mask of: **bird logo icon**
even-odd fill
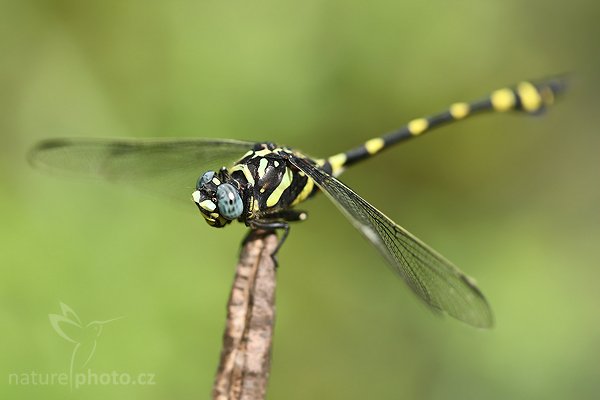
[[[62,314],[49,314],[49,318],[51,325],[57,334],[61,337],[74,345],[71,357],[69,369],[69,375],[72,387],[72,381],[73,373],[84,368],[91,360],[96,350],[98,340],[103,330],[104,325],[123,318],[121,317],[100,321],[94,321],[84,324],[72,308],[61,302],[60,306]]]

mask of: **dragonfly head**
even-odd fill
[[[197,180],[196,189],[192,195],[194,201],[208,224],[214,227],[223,227],[240,216],[243,211],[243,202],[239,192],[233,184],[224,181],[229,176],[222,173],[221,180],[214,171],[207,171]]]

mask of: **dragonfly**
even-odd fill
[[[43,170],[103,178],[109,181],[128,184],[171,197],[194,202],[204,219],[211,227],[222,228],[235,221],[243,223],[252,230],[281,231],[281,236],[275,254],[287,237],[292,222],[305,220],[308,214],[295,207],[322,191],[363,236],[376,247],[393,269],[416,295],[436,313],[449,315],[473,327],[490,328],[493,324],[493,314],[488,302],[474,281],[444,257],[389,218],[337,178],[345,169],[379,154],[394,145],[419,136],[435,128],[479,114],[494,112],[517,112],[536,115],[546,110],[565,89],[566,84],[563,76],[536,81],[527,81],[495,90],[485,97],[471,102],[456,102],[442,112],[413,120],[399,129],[367,141],[355,148],[324,158],[313,158],[293,148],[269,142],[253,142],[225,139],[190,138],[184,139],[81,139],[68,138],[50,139],[39,142],[29,154],[32,165]]]

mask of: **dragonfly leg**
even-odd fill
[[[243,243],[245,244],[256,230],[263,230],[268,232],[272,232],[278,229],[282,229],[283,233],[281,237],[277,246],[271,255],[274,262],[276,269],[278,265],[277,253],[286,239],[289,233],[289,224],[285,221],[259,220],[252,220],[247,223],[251,229],[245,238]]]
[[[289,210],[284,210],[268,215],[268,219],[260,219],[247,221],[247,225],[251,228],[252,231],[250,231],[244,240],[244,244],[248,240],[253,230],[257,230],[274,231],[280,229],[284,230],[280,238],[277,246],[271,255],[276,267],[278,266],[277,253],[287,238],[289,234],[290,227],[289,222],[302,221],[307,218],[307,213],[303,211],[288,209]]]
[[[276,213],[270,214],[268,216],[269,219],[278,220],[282,220],[288,222],[303,221],[307,219],[308,215],[306,211],[297,210],[293,209],[286,209],[288,210],[283,210]]]

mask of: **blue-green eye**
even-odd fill
[[[207,171],[199,178],[197,182],[196,187],[198,189],[205,184],[211,181],[215,175],[215,172],[213,171]]]
[[[220,214],[225,218],[229,220],[233,220],[239,217],[243,211],[243,202],[238,192],[231,184],[223,183],[217,187],[217,201]]]

